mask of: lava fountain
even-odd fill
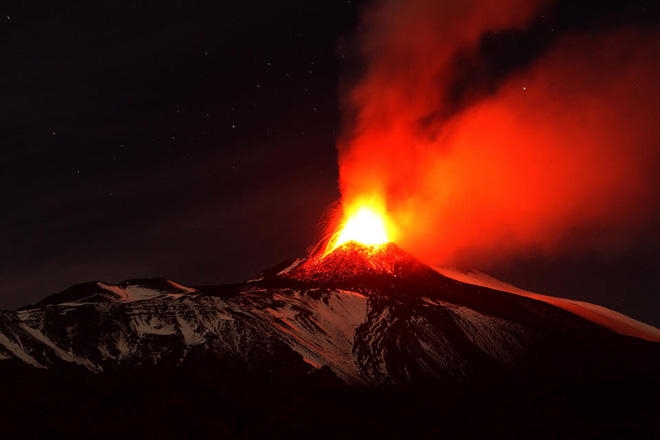
[[[397,235],[395,226],[389,217],[383,203],[375,200],[360,200],[344,207],[343,218],[340,222],[336,232],[332,234],[327,244],[323,254],[324,256],[341,246],[350,242],[354,242],[367,247],[375,248],[394,241]]]

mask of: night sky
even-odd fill
[[[362,5],[354,1],[305,1],[181,2],[165,1],[118,1],[4,2],[0,9],[0,148],[0,199],[4,208],[0,221],[0,308],[17,308],[81,281],[100,280],[115,282],[137,277],[163,276],[188,285],[242,281],[266,267],[303,254],[319,237],[319,221],[328,207],[338,199],[336,138],[341,129],[338,89],[361,69],[352,45]],[[660,293],[656,284],[660,268],[660,231],[654,225],[639,233],[638,238],[607,254],[587,253],[552,258],[528,255],[488,269],[491,273],[526,289],[598,303],[660,326]],[[485,64],[473,66],[456,86],[458,97],[465,89],[488,93],[490,83],[545,52],[563,32],[619,25],[657,27],[660,15],[655,1],[561,2],[528,31],[486,42]]]

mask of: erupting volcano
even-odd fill
[[[289,26],[281,16],[311,17],[279,3],[216,6],[231,34],[223,34],[204,13],[214,32],[202,33],[190,19],[196,15],[177,4],[176,20],[161,27],[156,8],[142,5],[143,14],[121,25],[96,13],[49,50],[7,52],[28,67],[49,59],[46,75],[57,81],[70,76],[88,96],[71,100],[67,118],[54,112],[55,95],[22,66],[15,75],[21,113],[25,89],[39,90],[39,106],[27,111],[37,134],[23,139],[24,122],[6,129],[19,148],[5,156],[26,158],[14,172],[33,175],[35,182],[22,181],[24,200],[14,193],[3,207],[35,205],[40,212],[71,211],[61,222],[42,222],[27,209],[3,225],[9,242],[3,263],[12,271],[23,264],[27,274],[84,266],[91,252],[90,281],[64,289],[50,286],[38,303],[0,312],[0,431],[5,438],[126,438],[303,438],[307,439],[456,438],[660,437],[660,329],[596,304],[522,290],[477,271],[463,272],[456,267],[492,268],[532,254],[535,258],[616,248],[657,220],[660,153],[660,34],[655,27],[598,29],[578,14],[565,24],[569,0],[553,9],[553,0],[379,0],[359,2],[364,10],[358,32],[350,38],[356,54],[339,91],[341,119],[318,77],[336,79],[325,56],[333,51],[316,46],[307,27]],[[97,21],[104,34],[91,39],[84,67],[73,76],[60,69],[68,60],[68,42]],[[99,70],[113,76],[107,89],[122,101],[88,113],[101,121],[92,131],[81,130],[97,91],[88,82]],[[38,32],[27,32],[21,21],[44,21],[40,13],[2,21],[8,35],[17,40],[58,34],[66,9]],[[123,69],[98,64],[97,49],[122,33],[131,36],[111,52],[132,54]],[[98,280],[137,261],[129,268],[200,281],[184,285],[166,278],[137,278],[115,283]],[[188,65],[202,68],[185,77],[146,42],[160,39]],[[342,208],[328,213],[314,250],[303,253],[322,208],[333,201]],[[265,40],[281,41],[285,49],[257,53],[238,44],[242,40]],[[49,166],[31,168],[33,157],[49,158],[75,137],[80,142]],[[226,70],[234,58],[245,59],[248,71],[231,73]],[[252,8],[274,13],[248,26]],[[117,116],[130,106],[135,122],[124,127]],[[178,246],[194,235],[206,251]],[[56,233],[67,229],[80,236],[73,245]],[[145,210],[129,224],[122,221],[137,206]],[[146,20],[159,25],[154,34],[141,31]],[[154,65],[136,76],[135,60]],[[112,230],[97,238],[87,224]],[[584,284],[587,288],[600,303],[600,286]],[[305,52],[304,70],[290,60]],[[62,188],[50,187],[50,176],[58,174]],[[23,248],[41,249],[41,259],[23,252]],[[87,204],[103,195],[102,210]],[[271,233],[283,223],[292,233]],[[257,273],[262,266],[296,256]],[[165,93],[177,81],[186,87]],[[320,29],[334,21],[324,16]],[[146,163],[155,170],[142,175]],[[314,119],[299,117],[305,109]],[[224,143],[228,154],[215,150]],[[275,111],[284,102],[287,113]]]
[[[51,383],[41,384],[41,370],[54,370],[62,385],[52,398],[59,403],[62,395],[71,396],[64,409],[78,409],[88,401],[75,392],[78,382],[97,384],[92,394],[110,397],[99,401],[115,402],[118,388],[130,396],[133,387],[152,387],[143,406],[160,409],[162,392],[177,393],[171,401],[182,402],[196,414],[203,414],[207,395],[229,396],[224,409],[198,422],[212,433],[218,417],[232,419],[237,402],[250,402],[262,394],[275,413],[288,403],[295,406],[284,421],[258,420],[268,434],[311,420],[319,426],[327,422],[327,413],[318,409],[326,405],[339,405],[346,413],[367,419],[338,418],[333,424],[371,428],[370,417],[395,420],[398,432],[422,437],[441,418],[443,431],[463,433],[466,428],[451,414],[490,415],[494,408],[514,418],[516,427],[535,426],[534,414],[525,403],[558,395],[559,405],[550,400],[558,420],[571,428],[570,410],[561,405],[576,398],[611,410],[611,401],[590,392],[607,383],[606,396],[617,395],[633,418],[640,388],[647,394],[656,389],[645,377],[660,377],[660,330],[597,305],[534,294],[501,284],[444,273],[424,264],[392,242],[386,215],[361,206],[349,212],[328,251],[276,265],[242,284],[190,287],[164,279],[136,279],[117,284],[98,282],[82,283],[17,311],[0,311],[0,368],[23,380],[4,385],[3,391],[17,401],[31,402],[32,393],[23,394],[25,381],[38,390],[57,390]],[[413,402],[434,417],[401,416],[407,401],[397,393],[414,392]],[[94,414],[116,414],[104,407]],[[52,416],[49,425],[68,418]],[[353,400],[353,393],[363,393],[362,400]]]
[[[390,240],[385,230],[383,218],[379,215],[367,208],[360,208],[355,214],[348,219],[339,233],[331,245],[331,251],[347,242],[352,241],[365,245],[376,246],[389,242]]]
[[[396,229],[381,205],[375,203],[367,204],[361,203],[345,210],[344,219],[339,223],[338,230],[331,235],[322,253],[312,254],[305,262],[289,271],[285,276],[294,279],[310,282],[356,282],[356,280],[371,280],[375,276],[385,276],[398,278],[419,276],[432,271],[396,245],[393,239]]]
[[[332,234],[325,248],[324,256],[341,246],[349,242],[354,242],[366,246],[375,248],[381,245],[394,241],[395,229],[392,223],[388,218],[382,203],[363,203],[355,203],[349,208],[344,210],[344,218],[340,223],[338,230]]]
[[[345,82],[341,99],[344,121],[338,143],[339,182],[342,202],[350,209],[361,198],[377,195],[379,216],[387,207],[387,215],[404,233],[390,239],[425,261],[444,265],[504,262],[523,256],[606,251],[634,239],[636,230],[658,220],[658,144],[660,45],[656,28],[632,30],[624,27],[587,35],[567,34],[518,64],[510,64],[537,35],[525,33],[542,21],[548,1],[511,0],[506,2],[413,0],[374,2],[365,15],[357,39],[361,72]],[[351,239],[352,228],[347,228],[330,248]],[[369,241],[384,241],[380,227],[373,227]]]

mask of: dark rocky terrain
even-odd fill
[[[165,279],[139,279],[116,284],[94,282],[77,285],[20,310],[0,312],[0,365],[3,402],[0,433],[33,437],[52,435],[110,437],[212,437],[247,438],[280,437],[347,438],[406,436],[436,438],[444,434],[543,437],[647,436],[660,434],[658,393],[660,382],[660,344],[622,334],[543,301],[461,282],[442,275],[391,244],[374,249],[348,243],[322,259],[300,259],[273,268],[240,285],[187,287]]]

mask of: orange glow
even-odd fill
[[[368,203],[362,201],[345,210],[344,219],[338,231],[332,237],[329,241],[326,250],[326,254],[346,243],[353,241],[368,246],[378,246],[392,241],[394,228],[391,222],[388,218],[382,205],[374,202]]]
[[[382,201],[369,208],[384,219],[386,237],[422,260],[435,264],[488,263],[524,255],[618,249],[646,224],[653,224],[658,215],[660,179],[656,164],[660,163],[660,84],[660,34],[653,30],[635,31],[620,29],[597,35],[566,35],[525,65],[490,83],[481,79],[492,67],[483,62],[482,37],[525,28],[542,12],[547,0],[506,0],[498,3],[487,0],[410,0],[406,2],[378,1],[364,13],[359,51],[364,63],[362,74],[344,91],[344,130],[338,141],[339,184],[344,213],[341,231],[329,246],[330,251],[346,240],[366,238],[379,228],[350,226],[348,220],[365,204],[356,202],[366,195],[378,195]],[[395,224],[400,232],[394,238],[387,224]]]

